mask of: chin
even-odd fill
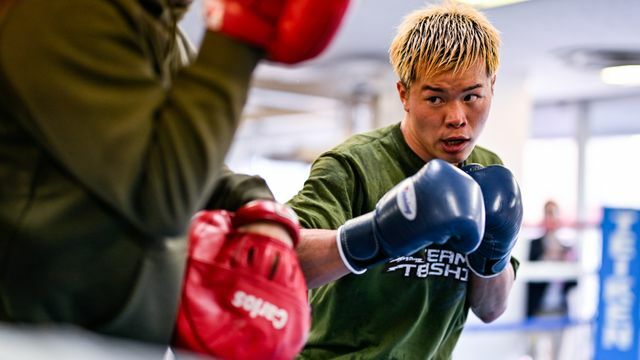
[[[447,161],[447,162],[455,165],[464,161],[468,156],[468,154],[463,154],[459,153],[461,154],[443,154],[443,156],[438,157],[442,160]]]

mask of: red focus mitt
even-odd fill
[[[294,230],[297,242],[297,221],[294,214],[284,210],[284,205],[266,201],[256,201],[242,207],[235,214],[224,210],[199,212],[192,221],[189,233],[189,251],[181,301],[179,309],[173,344],[176,347],[225,359],[291,359],[299,352],[306,341],[310,325],[310,310],[307,299],[307,288],[294,249],[282,242],[264,235],[236,231],[236,226],[254,221],[274,221]]]
[[[267,59],[278,62],[292,64],[313,58],[322,52],[328,45],[334,36],[343,18],[350,0],[205,0],[204,5],[205,22],[210,30],[219,32],[266,50]]]

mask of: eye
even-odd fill
[[[464,101],[467,102],[472,102],[481,98],[481,96],[477,94],[468,94],[464,96]]]
[[[430,103],[434,105],[438,105],[443,103],[443,99],[439,97],[435,96],[430,96],[432,97],[427,97],[425,100]]]

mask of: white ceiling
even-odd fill
[[[628,49],[640,51],[640,0],[533,0],[526,2],[485,10],[485,14],[502,33],[502,62],[498,82],[507,82],[511,79],[525,77],[535,102],[550,102],[587,98],[611,97],[623,94],[640,93],[640,88],[608,86],[600,82],[598,70],[584,69],[566,63],[557,54],[578,48],[599,49]],[[333,97],[342,95],[362,80],[370,82],[380,80],[395,83],[387,58],[387,49],[397,26],[405,14],[424,5],[423,0],[359,0],[352,3],[344,23],[330,47],[321,57],[305,64],[286,69],[262,64],[255,76],[257,86]]]

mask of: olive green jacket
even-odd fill
[[[221,170],[244,104],[252,72],[261,56],[258,51],[207,31],[197,57],[187,66],[193,54],[176,26],[177,14],[185,10],[169,7],[164,0],[16,0],[10,5],[4,0],[0,18],[0,320],[31,323],[64,322],[115,335],[157,342],[169,341],[181,285],[186,245],[183,235],[193,213],[204,206],[232,208],[252,197],[271,197],[261,179],[235,176]]]

